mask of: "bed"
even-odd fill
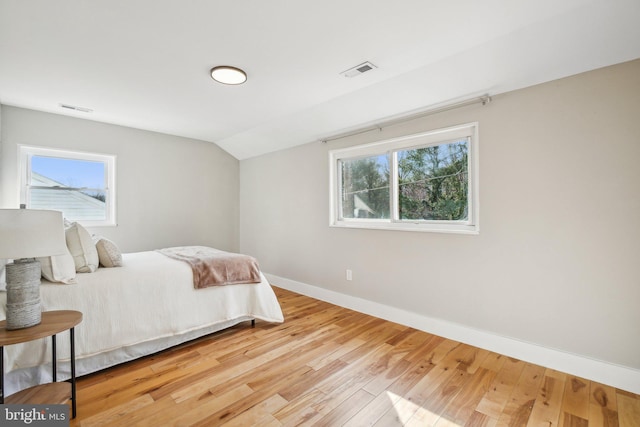
[[[195,270],[186,262],[172,258],[156,250],[122,254],[122,265],[116,268],[97,268],[93,273],[78,273],[74,284],[53,283],[43,279],[40,291],[43,310],[76,310],[83,313],[83,320],[76,328],[76,370],[78,376],[87,374],[169,348],[178,344],[254,319],[278,323],[283,322],[283,314],[272,288],[260,271],[257,283],[241,283],[195,289],[194,284]],[[22,389],[51,381],[51,339],[43,339],[32,342],[5,347],[5,396]],[[59,335],[57,346],[59,380],[70,378],[69,351],[68,331]],[[6,292],[0,292],[0,320],[6,317]]]

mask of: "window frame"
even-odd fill
[[[116,226],[116,180],[115,176],[116,166],[116,156],[114,155],[54,148],[23,145],[18,145],[19,166],[20,204],[29,208],[29,193],[31,186],[31,159],[35,156],[77,160],[81,161],[100,162],[105,165],[105,220],[82,220],[68,219],[71,221],[76,221],[85,226]]]
[[[329,151],[330,199],[330,227],[355,228],[448,233],[479,234],[479,147],[478,122],[473,122],[384,140],[366,144]],[[463,221],[433,220],[400,220],[399,215],[399,182],[397,166],[397,155],[399,151],[444,144],[466,138],[468,142],[468,195],[468,218]],[[346,218],[342,216],[341,196],[342,192],[341,161],[382,155],[390,156],[390,175],[389,179],[390,191],[390,219],[360,218]]]

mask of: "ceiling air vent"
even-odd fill
[[[77,111],[86,113],[90,113],[94,111],[93,110],[85,107],[81,107],[67,104],[62,104],[62,103],[58,105],[63,108]]]
[[[378,67],[375,66],[375,65],[367,61],[354,67],[340,73],[342,75],[346,77],[354,77],[356,76],[372,70]]]

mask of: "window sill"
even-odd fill
[[[430,232],[441,233],[460,234],[479,235],[479,226],[466,224],[443,224],[405,223],[389,222],[367,221],[337,221],[330,224],[330,227],[341,228],[367,229],[374,230],[402,231],[415,232]]]

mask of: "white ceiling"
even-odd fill
[[[77,0],[0,0],[0,103],[215,142],[239,160],[320,139],[403,114],[486,93],[492,95],[640,57],[640,0],[297,0],[119,0],[99,1]],[[240,87],[215,84],[208,73],[214,65],[234,65],[247,70],[249,81]],[[354,78],[343,77],[340,72],[369,60],[379,68]],[[92,109],[90,113],[75,112],[59,107],[63,103]]]

